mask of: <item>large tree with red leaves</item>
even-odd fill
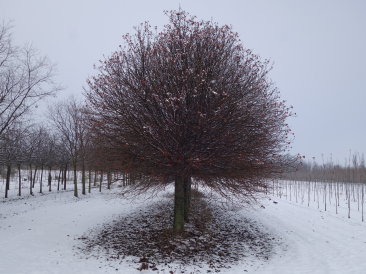
[[[138,175],[136,188],[144,188],[160,186],[175,182],[174,232],[181,232],[188,219],[191,179],[218,191],[225,195],[233,193],[251,196],[266,186],[266,179],[282,172],[293,159],[284,156],[290,143],[288,136],[290,132],[285,120],[291,115],[291,111],[279,97],[279,93],[268,78],[268,61],[263,61],[250,50],[244,48],[236,33],[228,26],[221,26],[211,21],[200,21],[181,10],[168,12],[169,22],[160,33],[147,23],[142,24],[133,35],[124,35],[125,44],[108,58],[101,62],[98,74],[89,79],[89,90],[87,94],[92,123],[110,158],[119,163],[122,169]]]

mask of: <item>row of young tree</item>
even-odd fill
[[[306,205],[309,207],[315,205],[319,209],[326,211],[333,211],[337,214],[341,213],[346,214],[348,218],[358,213],[362,222],[366,219],[364,215],[366,186],[365,182],[360,183],[331,181],[319,181],[315,180],[311,181],[283,180],[279,181],[275,179],[271,188],[272,194],[280,198],[284,198],[287,200]],[[350,213],[356,211],[356,213]]]
[[[336,215],[346,207],[347,217],[351,218],[351,211],[357,208],[357,212],[361,213],[361,220],[364,221],[364,210],[366,186],[366,172],[365,159],[363,154],[355,153],[350,152],[350,156],[345,160],[344,165],[334,164],[331,157],[326,163],[323,158],[322,164],[317,163],[313,157],[313,161],[305,162],[299,167],[297,171],[292,172],[282,175],[283,181],[277,181],[273,183],[273,194],[281,198],[286,196],[286,199],[307,205],[316,204],[318,208],[322,208],[326,211],[334,208]]]
[[[43,178],[47,178],[48,186],[50,188],[52,179],[51,170],[60,170],[57,176],[58,184],[58,191],[60,188],[60,183],[64,184],[63,188],[66,189],[66,174],[69,169],[73,170],[74,195],[78,197],[78,173],[81,172],[81,188],[82,194],[86,194],[86,184],[87,176],[89,179],[89,188],[90,190],[91,172],[96,175],[96,171],[106,171],[106,165],[96,164],[101,161],[92,160],[93,154],[90,141],[91,140],[89,128],[86,125],[86,121],[82,107],[73,99],[69,100],[58,104],[49,111],[49,121],[40,125],[31,125],[19,122],[13,124],[1,135],[0,142],[0,164],[3,168],[3,172],[6,178],[5,197],[8,197],[8,192],[10,184],[10,178],[13,171],[17,170],[18,174],[18,195],[21,196],[21,189],[22,179],[21,172],[27,169],[27,177],[29,181],[29,193],[33,194],[37,173],[40,173],[39,190],[42,194],[43,188]],[[46,170],[47,174],[43,175]]]
[[[284,174],[282,177],[285,179],[300,181],[314,182],[315,181],[320,182],[324,182],[361,183],[366,183],[366,168],[364,154],[356,153],[350,153],[348,159],[346,159],[343,165],[333,163],[332,157],[326,162],[322,158],[322,163],[318,163],[314,157],[312,161],[304,162],[299,166],[297,170],[289,173]]]
[[[49,97],[57,94],[62,88],[54,82],[54,66],[47,58],[42,56],[38,51],[30,46],[20,47],[14,45],[12,37],[10,24],[1,24],[0,29],[0,165],[2,177],[5,177],[5,197],[8,197],[10,178],[14,172],[18,171],[18,195],[21,195],[22,170],[28,170],[29,186],[29,191],[32,195],[38,173],[41,173],[40,184],[40,193],[43,189],[43,178],[46,177],[50,188],[51,173],[52,169],[60,170],[59,180],[66,185],[66,171],[71,168],[74,174],[74,195],[78,197],[77,180],[77,170],[81,170],[82,193],[85,194],[86,168],[103,170],[106,166],[101,157],[91,165],[92,155],[90,141],[90,130],[86,124],[87,120],[82,105],[74,99],[54,104],[47,113],[48,119],[41,124],[33,123],[31,113],[37,106],[38,102]],[[43,176],[44,170],[48,170],[47,175]]]
[[[39,137],[44,138],[47,143],[53,141],[44,129],[31,130],[22,125],[28,120],[28,115],[40,100],[55,94],[61,88],[53,82],[54,74],[54,67],[47,58],[40,55],[35,49],[30,46],[20,47],[14,45],[12,37],[11,28],[10,24],[2,24],[0,27],[0,165],[5,166],[6,186],[5,197],[8,194],[9,184],[12,167],[17,167],[19,172],[22,166],[26,162],[30,165],[50,166],[52,158],[48,155],[51,151],[47,151],[45,143],[39,141]]]

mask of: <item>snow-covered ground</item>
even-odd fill
[[[87,259],[78,252],[76,245],[80,243],[78,239],[90,229],[98,226],[106,222],[110,222],[118,216],[132,213],[136,210],[147,207],[158,200],[160,196],[150,199],[143,197],[128,199],[119,194],[120,188],[115,188],[109,191],[104,189],[101,194],[95,190],[90,194],[80,198],[74,198],[71,192],[50,193],[19,199],[6,200],[2,198],[0,202],[0,273],[79,273],[140,273],[136,268],[136,264],[125,262],[109,262],[108,265],[93,257]],[[222,269],[221,273],[343,273],[366,273],[366,223],[327,211],[321,210],[274,197],[270,199],[263,199],[261,203],[251,208],[246,207],[236,212],[240,216],[254,220],[266,230],[280,238],[282,243],[276,248],[273,256],[267,261],[261,261],[249,258],[237,265],[232,265],[230,269]],[[186,268],[185,273],[195,273],[195,269]],[[170,269],[166,268],[162,273],[169,273]],[[147,269],[144,273],[151,273]]]
[[[254,217],[271,230],[281,235],[287,246],[286,250],[279,256],[275,257],[255,273],[340,273],[360,273],[358,274],[366,273],[366,224],[360,221],[337,215],[333,213],[308,207],[284,200],[276,200],[279,204],[267,203],[266,209],[260,211],[256,210],[252,211]]]

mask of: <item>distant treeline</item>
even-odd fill
[[[326,162],[320,163],[316,162],[314,157],[312,161],[303,162],[296,171],[283,174],[283,179],[302,181],[311,181],[334,182],[366,183],[366,171],[364,155],[363,154],[355,153],[346,160],[344,165],[334,164],[332,160]]]

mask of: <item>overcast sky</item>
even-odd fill
[[[58,73],[57,79],[65,88],[58,97],[67,97],[73,94],[80,98],[87,77],[93,74],[93,67],[103,55],[107,56],[122,43],[121,37],[124,33],[133,32],[133,26],[147,20],[153,25],[160,27],[167,23],[167,17],[163,14],[163,10],[182,8],[201,19],[212,19],[222,24],[230,24],[239,34],[246,48],[253,49],[255,53],[272,61],[275,67],[269,75],[279,89],[282,96],[289,104],[294,106],[297,116],[289,121],[296,136],[292,152],[306,155],[308,159],[314,156],[320,161],[322,152],[326,160],[333,154],[333,159],[343,164],[350,151],[366,152],[366,1],[340,0],[327,1],[317,0],[311,1],[281,0],[271,1],[251,0],[186,1],[162,0],[147,1],[99,0],[65,0],[61,1],[41,0],[0,0],[0,21],[12,22],[14,40],[19,46],[29,42],[44,55],[48,56],[57,66]]]

